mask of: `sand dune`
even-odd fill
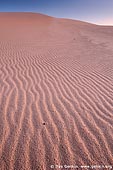
[[[50,170],[52,164],[54,169],[59,169],[58,165],[62,165],[61,169],[66,169],[66,165],[71,166],[67,169],[86,169],[84,166],[95,166],[94,169],[99,170],[99,165],[102,166],[101,169],[111,169],[113,165],[113,36],[113,27],[99,26],[79,21],[64,19],[53,18],[45,15],[29,13],[0,13],[0,170]],[[76,166],[72,168],[71,165]]]

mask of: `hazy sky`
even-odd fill
[[[25,11],[23,12],[37,12],[47,14],[51,16],[59,17],[76,19],[90,22],[94,23],[101,24],[113,25],[113,0],[0,0],[0,11],[3,12],[16,12],[20,11],[19,12]]]

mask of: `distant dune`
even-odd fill
[[[24,13],[0,13],[0,170],[33,170],[70,169],[85,170],[85,166],[90,166],[86,169],[112,169],[113,163],[113,27],[101,26],[74,20],[53,18],[42,14]]]

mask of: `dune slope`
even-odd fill
[[[94,169],[98,170],[100,165],[103,170],[106,166],[113,167],[113,46],[113,27],[99,26],[79,21],[64,19],[59,19],[39,14],[27,13],[0,13],[0,170],[50,170],[52,164],[54,169],[59,169],[60,164],[63,170],[66,169],[65,165],[71,166],[67,169],[73,169],[71,165],[76,166],[74,169],[87,169],[84,167],[80,167],[85,165],[89,166],[96,165]]]

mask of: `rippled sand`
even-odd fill
[[[66,19],[58,19],[39,14],[27,13],[0,13],[0,170],[52,170],[51,165],[56,165],[53,169],[59,169],[57,165],[62,165],[64,170],[64,165],[76,165],[81,170],[87,169],[79,166],[103,165],[104,170],[104,166],[113,165],[113,27],[99,26],[83,22]],[[98,170],[99,166],[94,169]],[[67,169],[73,169],[71,167]]]

